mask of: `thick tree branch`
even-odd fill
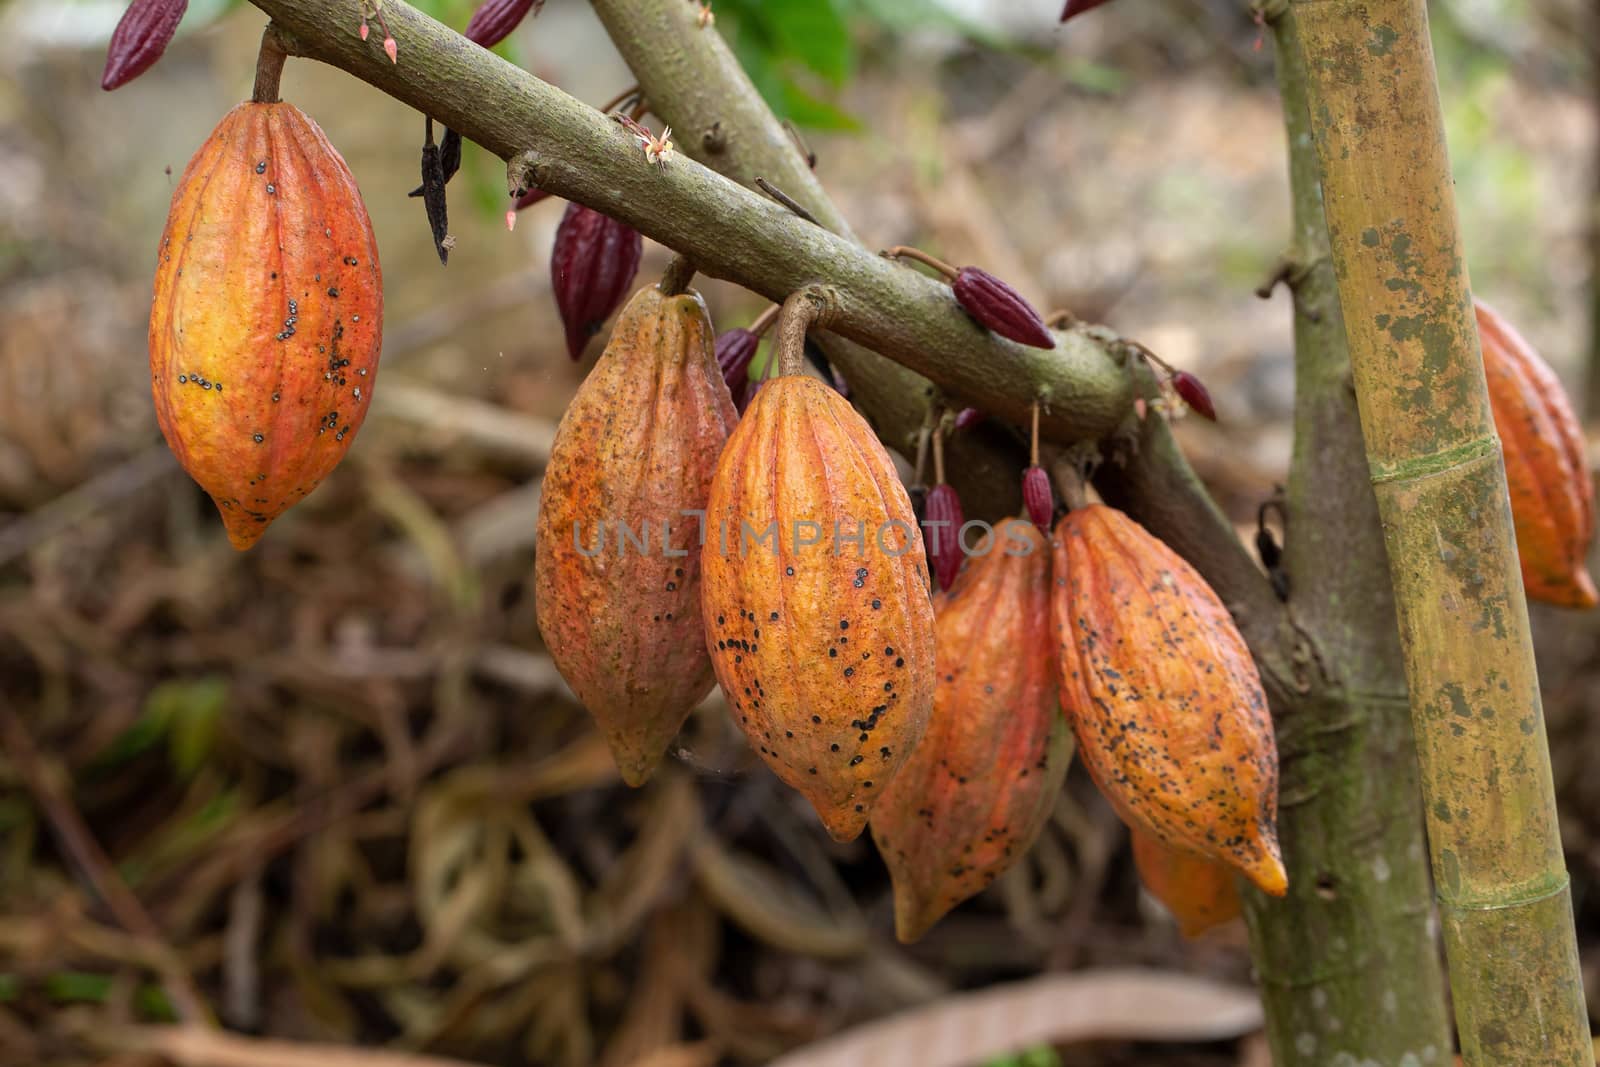
[[[807,284],[824,283],[838,294],[838,311],[832,329],[922,373],[943,389],[1013,423],[1027,418],[1035,398],[1046,399],[1043,432],[1064,443],[1102,435],[1120,421],[1132,396],[1125,369],[1102,343],[1082,331],[1062,334],[1057,349],[1046,351],[1010,343],[979,328],[958,308],[946,285],[879,257],[680,155],[662,168],[649,164],[634,137],[597,111],[474,44],[399,0],[387,0],[383,11],[401,52],[398,66],[358,35],[353,6],[321,0],[253,0],[285,32],[290,51],[339,66],[508,160],[511,185],[536,186],[603,211],[691,258],[702,273],[736,282],[776,301]]]

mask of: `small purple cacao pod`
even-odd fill
[[[736,398],[742,397],[749,379],[749,369],[760,343],[760,337],[746,328],[734,328],[723,333],[716,339],[715,352],[718,363],[731,395]]]
[[[743,391],[735,397],[735,407],[739,414],[743,415],[761,389],[765,386],[767,379],[752,379],[748,380]]]
[[[929,490],[925,508],[926,515],[923,520],[925,545],[940,587],[945,590],[950,589],[961,567],[963,559],[963,547],[960,540],[960,531],[964,521],[963,510],[957,493],[950,485],[941,483]]]
[[[556,302],[562,318],[570,357],[575,361],[579,360],[587,343],[627,298],[642,257],[642,238],[636,230],[604,214],[574,202],[569,204],[557,230],[551,257],[551,279]]]
[[[1022,494],[1025,507],[1032,522],[1048,535],[1051,530],[1054,511],[1054,498],[1049,478],[1045,470],[1038,466],[1030,466],[1024,472],[1022,483]]]
[[[968,313],[982,325],[997,334],[1022,344],[1047,349],[1055,348],[1055,341],[1038,312],[1011,287],[991,274],[974,267],[962,267],[951,285],[957,300]]]
[[[538,203],[552,195],[545,189],[535,188],[526,191],[516,199],[513,205],[513,210],[519,212]]]
[[[491,48],[507,37],[532,10],[535,14],[543,5],[544,0],[484,0],[474,12],[464,32],[464,36],[485,48]]]
[[[971,407],[962,409],[954,418],[954,427],[955,431],[965,431],[981,423],[987,416],[978,409]]]
[[[133,0],[116,27],[111,38],[102,83],[102,90],[114,90],[139,76],[159,59],[172,39],[187,7],[187,0]]]
[[[1066,0],[1060,21],[1064,22],[1072,18],[1107,2],[1109,0]]]
[[[1186,371],[1177,371],[1171,379],[1174,390],[1181,399],[1200,416],[1212,422],[1216,421],[1215,409],[1208,390],[1197,377]]]

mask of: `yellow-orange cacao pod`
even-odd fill
[[[834,390],[814,379],[795,374],[767,381],[731,435],[712,482],[704,557],[703,620],[716,674],[739,726],[779,778],[806,796],[836,840],[854,839],[866,825],[872,807],[924,734],[933,700],[934,628],[924,551],[910,502],[889,457],[863,419]]]
[[[654,286],[638,292],[623,309],[606,348],[560,422],[544,479],[537,530],[536,601],[540,629],[558,669],[600,725],[624,780],[638,786],[648,779],[692,708],[712,689],[713,676],[700,617],[701,528],[712,474],[737,416],[714,355],[712,325],[702,299],[695,293],[667,296]]]
[[[1074,725],[1080,760],[1127,824],[1140,826],[1165,844],[1233,865],[1269,894],[1282,895],[1288,887],[1276,837],[1278,758],[1272,724],[1258,674],[1245,643],[1221,601],[1193,568],[1129,517],[1105,505],[1093,504],[1069,512],[1056,527],[1052,608],[1058,642],[1061,700]]]
[[[1233,871],[1229,866],[1185,849],[1172,848],[1134,824],[1130,829],[1134,857],[1141,884],[1172,913],[1183,936],[1192,938],[1241,915],[1241,904]]]
[[[1524,584],[1527,597],[1566,607],[1590,608],[1600,601],[1586,566],[1586,555],[1594,534],[1593,491],[1581,426],[1555,373],[1517,331],[1494,310],[1479,301],[1476,312],[1492,413],[1502,448]]]
[[[381,344],[382,284],[373,230],[354,180],[342,158],[313,121],[292,104],[245,102],[229,112],[191,160],[175,191],[159,253],[149,331],[150,370],[158,423],[181,464],[216,502],[234,548],[249,548],[273,519],[313,490],[347,452],[369,409]]]
[[[872,812],[871,832],[890,870],[894,891],[897,935],[904,942],[916,940],[953,907],[982,890],[1026,852],[1050,814],[1071,758],[1071,733],[1057,703],[1050,621],[1050,549],[1043,534],[1029,520],[1007,519],[979,545],[949,591],[934,599],[937,667],[933,709],[927,733]]]

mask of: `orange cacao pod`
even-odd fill
[[[711,321],[701,298],[693,292],[669,297],[652,286],[636,294],[622,311],[605,350],[561,419],[544,479],[537,529],[536,604],[541,633],[560,672],[599,723],[625,782],[637,786],[647,780],[692,708],[712,689],[713,677],[700,618],[700,535],[711,477],[736,415],[713,352]]]
[[[1581,426],[1555,373],[1520,334],[1494,310],[1479,301],[1476,312],[1492,413],[1502,449],[1526,596],[1565,607],[1590,608],[1600,600],[1586,567],[1586,555],[1594,534],[1593,491]]]
[[[951,589],[934,599],[937,667],[933,710],[926,735],[872,812],[871,830],[893,878],[897,934],[902,941],[915,941],[951,908],[982,890],[1028,850],[1049,815],[1071,757],[1070,731],[1057,702],[1050,634],[1050,551],[1044,535],[1029,521],[1012,518],[1002,523],[977,548]]]
[[[1172,848],[1134,824],[1130,829],[1134,859],[1142,885],[1170,911],[1184,936],[1192,938],[1241,915],[1241,903],[1232,869],[1226,865],[1206,858],[1186,849]]]
[[[856,838],[867,823],[872,806],[924,735],[933,696],[934,630],[924,551],[908,497],[886,452],[864,420],[832,388],[810,377],[794,375],[766,380],[730,437],[712,481],[704,557],[703,619],[714,668],[738,724],[779,778],[806,796],[836,840]]]
[[[1107,506],[1094,504],[1069,512],[1056,527],[1052,608],[1058,641],[1061,700],[1074,726],[1080,759],[1126,823],[1148,831],[1163,843],[1232,864],[1269,894],[1282,895],[1288,886],[1276,839],[1277,757],[1273,729],[1259,676],[1241,635],[1217,596],[1192,567],[1126,515]]]
[[[312,491],[346,453],[369,408],[381,344],[382,284],[373,230],[351,172],[317,125],[292,104],[246,102],[230,111],[191,160],[175,191],[159,253],[149,331],[150,368],[157,419],[168,443],[185,469],[215,500],[234,548],[248,549],[278,515]]]

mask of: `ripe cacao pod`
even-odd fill
[[[962,267],[957,273],[951,284],[957,300],[970,315],[986,328],[999,335],[1028,346],[1050,349],[1055,348],[1055,340],[1037,311],[1011,286],[985,271],[974,267]]]
[[[230,111],[191,160],[175,191],[159,253],[149,331],[150,369],[158,424],[180,463],[216,502],[234,548],[250,548],[273,519],[312,491],[347,452],[369,409],[381,346],[382,282],[373,230],[356,184],[344,161],[315,123],[292,104],[246,102]]]
[[[113,33],[108,49],[107,60],[102,79],[102,89],[108,91],[116,89],[136,78],[158,61],[174,36],[187,8],[187,0],[132,0]]]
[[[1226,608],[1193,568],[1126,515],[1100,503],[1070,511],[1056,526],[1052,609],[1058,642],[1061,701],[1073,723],[1081,760],[1124,821],[1148,831],[1164,843],[1233,865],[1269,894],[1282,895],[1288,888],[1276,838],[1277,756],[1273,729],[1257,670]]]
[[[635,229],[604,214],[574,202],[569,204],[558,227],[552,250],[551,265],[552,288],[563,324],[570,358],[579,361],[588,342],[627,297],[642,258],[642,237]]]
[[[1136,825],[1130,827],[1133,853],[1141,884],[1172,913],[1183,936],[1192,938],[1241,915],[1241,903],[1232,868],[1188,850],[1169,846]]]
[[[765,380],[731,435],[712,482],[703,555],[703,617],[713,665],[737,722],[775,774],[811,801],[831,835],[842,842],[859,836],[874,804],[925,733],[933,697],[934,627],[923,546],[905,491],[883,446],[848,402],[819,380],[796,374]]]
[[[872,812],[871,831],[893,878],[897,935],[904,942],[914,941],[957,904],[981,891],[1026,852],[1049,816],[1070,760],[1072,735],[1057,702],[1050,631],[1050,550],[1044,534],[1027,520],[1007,519],[981,542],[951,590],[936,597],[936,688],[928,732]]]
[[[1586,566],[1587,552],[1594,535],[1593,491],[1581,426],[1555,373],[1511,324],[1484,303],[1477,302],[1476,312],[1491,408],[1502,449],[1526,596],[1564,607],[1591,608],[1600,600]]]
[[[737,418],[712,349],[712,324],[699,294],[667,296],[656,286],[639,291],[623,310],[606,348],[560,421],[545,475],[537,527],[536,604],[541,633],[560,672],[600,725],[624,780],[637,787],[648,779],[692,708],[712,689],[713,677],[700,618],[700,539],[709,486],[720,453]]]

